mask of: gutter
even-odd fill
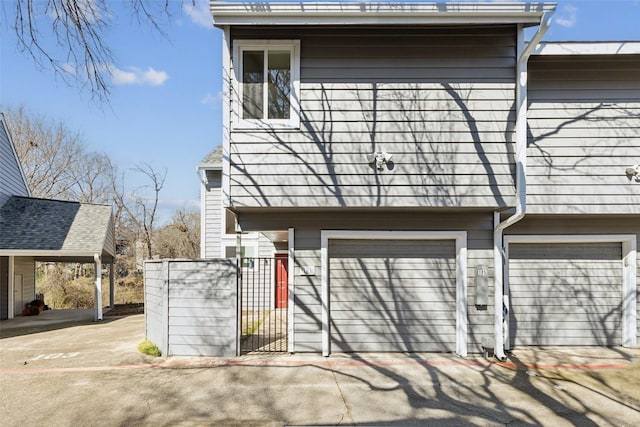
[[[519,24],[518,33],[518,42],[516,72],[517,85],[516,90],[516,192],[517,200],[515,213],[500,223],[500,211],[494,212],[494,274],[495,278],[494,291],[494,327],[495,345],[494,349],[495,357],[500,360],[506,360],[503,325],[509,309],[509,303],[504,294],[504,279],[506,256],[503,241],[503,231],[523,219],[526,214],[527,129],[528,77],[528,59],[550,26],[551,17],[555,9],[543,14],[537,31],[529,43],[525,45],[523,27]]]

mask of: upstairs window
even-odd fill
[[[235,40],[234,45],[234,66],[237,85],[236,90],[236,99],[234,111],[235,127],[245,128],[264,127],[298,128],[299,121],[299,41],[257,41]]]

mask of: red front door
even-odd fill
[[[288,308],[288,254],[275,254],[275,262],[276,304],[276,308]]]

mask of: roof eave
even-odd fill
[[[640,55],[640,41],[609,41],[605,42],[543,42],[538,45],[532,55],[557,55],[561,56],[570,55]]]
[[[543,2],[530,4],[516,3],[403,3],[382,3],[348,2],[317,3],[239,2],[230,3],[224,2],[211,2],[211,11],[215,25],[221,27],[233,25],[417,25],[490,24],[511,24],[538,25],[544,13],[555,10],[555,4]]]
[[[210,163],[200,163],[195,166],[198,171],[203,170],[222,170],[222,165],[218,164]]]

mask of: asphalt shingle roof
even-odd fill
[[[223,160],[222,151],[222,145],[218,145],[215,149],[206,156],[201,162],[202,165],[215,166],[222,167]]]
[[[61,251],[61,253],[107,253],[113,256],[113,248],[109,248],[108,242],[112,240],[112,206],[46,199],[12,196],[0,209],[0,250],[34,250]]]

